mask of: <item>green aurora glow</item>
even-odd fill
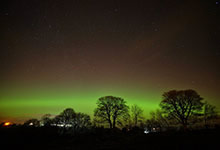
[[[5,90],[10,92],[2,94],[2,98],[5,101],[0,101],[0,117],[2,121],[11,121],[21,123],[29,118],[39,118],[45,114],[49,114],[56,115],[66,108],[73,108],[75,111],[89,114],[92,118],[93,114],[93,110],[95,109],[97,100],[102,96],[112,95],[117,96],[124,98],[129,106],[136,104],[143,108],[145,117],[149,117],[149,113],[159,108],[159,104],[161,100],[161,96],[164,91],[171,90],[168,88],[159,89],[155,90],[151,90],[152,87],[140,87],[132,85],[132,87],[123,87],[107,86],[100,88],[101,85],[97,85],[93,87],[88,86],[87,88],[80,87],[76,88],[70,87],[66,88],[55,88],[49,87],[45,85],[44,87],[33,88],[17,88],[10,89]],[[207,100],[211,98],[207,97],[209,96],[201,95],[203,97]],[[216,104],[216,100],[212,99],[212,103]]]
[[[111,95],[123,98],[127,101],[128,105],[136,104],[143,108],[145,117],[149,117],[149,112],[158,109],[163,93],[174,89],[178,90],[191,89],[195,90],[207,101],[220,109],[220,74],[219,70],[220,62],[219,40],[220,30],[220,10],[215,1],[137,1],[105,1],[101,0],[93,1],[27,1],[23,2],[17,1],[5,1],[6,5],[3,4],[0,14],[3,19],[0,25],[1,40],[0,69],[0,121],[9,121],[22,123],[25,119],[34,118],[39,118],[43,115],[49,113],[53,115],[57,115],[66,108],[70,107],[79,112],[87,113],[92,117],[98,98]]]

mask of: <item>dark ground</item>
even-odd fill
[[[44,149],[47,150],[70,150],[93,149],[99,149],[97,150],[106,149],[142,149],[151,150],[166,149],[189,150],[187,149],[198,150],[205,149],[210,150],[219,149],[220,142],[219,137],[220,130],[218,129],[193,131],[187,132],[169,132],[155,133],[145,134],[140,130],[131,131],[111,130],[100,128],[92,130],[83,134],[74,135],[62,135],[58,134],[56,128],[41,127],[41,128],[15,127],[8,128],[2,127],[0,130],[1,143],[1,147],[6,147],[3,149],[12,150],[10,149],[17,150],[15,149],[30,150]]]

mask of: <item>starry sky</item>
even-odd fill
[[[22,122],[28,118],[38,118],[47,113],[56,115],[69,106],[77,111],[86,113],[92,116],[98,98],[109,95],[121,97],[125,99],[129,105],[136,104],[143,108],[146,116],[152,111],[158,108],[164,92],[175,89],[194,89],[206,100],[219,108],[220,104],[220,28],[220,1],[208,0],[124,0],[18,0],[3,0],[0,6],[0,68],[0,121]]]

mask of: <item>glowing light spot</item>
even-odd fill
[[[147,134],[150,132],[146,130],[145,129],[144,133]]]
[[[8,126],[12,124],[10,122],[6,122],[5,121],[4,126]]]

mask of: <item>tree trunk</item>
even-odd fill
[[[135,124],[133,125],[137,126],[137,116],[135,116]]]
[[[183,127],[185,133],[187,130],[187,120],[184,120],[183,123]]]
[[[112,123],[110,119],[109,122],[110,130],[112,127]]]
[[[187,124],[184,124],[183,126],[184,128],[185,133],[187,130]]]
[[[113,128],[115,128],[116,120],[117,119],[113,118]]]

